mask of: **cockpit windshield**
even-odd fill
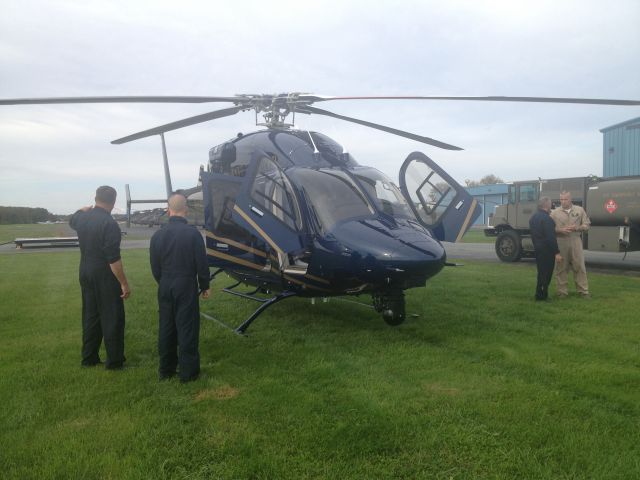
[[[364,167],[354,169],[355,175],[358,180],[365,189],[371,198],[374,199],[379,210],[391,216],[403,216],[415,219],[414,215],[404,197],[398,187],[387,177],[383,173],[373,168]]]
[[[375,213],[374,208],[370,205],[362,191],[348,175],[340,170],[326,169],[313,170],[309,169],[297,169],[288,173],[303,192],[310,208],[324,232],[330,231],[337,223],[351,218],[369,216]]]

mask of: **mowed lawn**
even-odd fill
[[[464,243],[495,243],[496,237],[489,237],[485,235],[484,231],[484,227],[475,227],[468,230],[465,234],[461,240]]]
[[[68,236],[75,236],[76,232],[72,230],[67,223],[61,223],[57,224],[30,224],[8,225],[0,225],[0,244],[7,243],[12,243],[17,238],[59,237]]]
[[[122,257],[134,291],[127,304],[126,370],[119,372],[80,368],[80,304],[77,280],[78,251],[0,254],[0,477],[4,479],[136,479],[145,478],[304,479],[308,478],[569,479],[640,479],[640,278],[590,273],[593,300],[575,298],[539,305],[532,300],[536,274],[531,265],[464,262],[466,266],[446,269],[425,287],[407,292],[407,311],[416,315],[397,328],[389,327],[369,308],[333,299],[327,303],[292,298],[273,307],[255,322],[248,337],[240,337],[210,321],[203,321],[201,333],[202,378],[191,384],[157,381],[155,286],[149,271],[147,250],[125,250]],[[208,313],[237,325],[255,305],[218,292],[230,279],[219,279],[212,299],[202,303]]]

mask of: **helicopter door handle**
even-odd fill
[[[250,209],[252,211],[261,217],[265,216],[264,215],[264,212],[263,212],[257,208],[253,206],[251,206]]]

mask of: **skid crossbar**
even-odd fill
[[[285,291],[267,300],[258,299],[264,301],[253,314],[239,326],[234,331],[239,334],[244,334],[246,330],[253,321],[265,310],[270,306],[280,301],[293,296],[297,295],[297,293],[289,291]],[[239,292],[233,292],[237,294]]]
[[[253,321],[265,310],[272,305],[287,298],[298,295],[297,293],[292,291],[286,291],[269,298],[261,298],[255,295],[263,288],[258,286],[255,290],[245,293],[233,290],[243,282],[240,281],[222,290],[223,292],[243,298],[259,302],[261,305],[243,322],[238,327],[233,328],[220,320],[201,312],[202,317],[212,320],[221,325],[232,330],[237,334],[244,335],[246,331]],[[219,271],[214,274],[215,276]]]

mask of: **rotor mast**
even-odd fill
[[[296,106],[299,104],[309,103],[300,99],[301,93],[291,93],[287,94],[261,95],[247,95],[250,107],[254,109],[256,117],[256,126],[265,126],[269,128],[288,129],[294,126]],[[285,121],[290,114],[293,115],[291,124]],[[262,112],[263,122],[258,121],[258,115]]]

